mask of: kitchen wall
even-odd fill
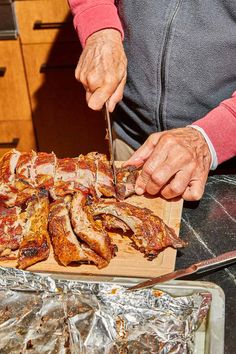
[[[14,2],[13,6],[18,26],[12,34],[4,37],[0,42],[0,68],[5,68],[5,74],[0,77],[0,153],[13,146],[22,150],[29,150],[36,147],[40,151],[54,151],[59,157],[72,156],[91,151],[107,152],[107,145],[105,138],[105,121],[102,113],[93,111],[88,108],[85,99],[85,92],[81,84],[77,82],[74,76],[74,71],[81,52],[81,47],[73,27],[70,11],[66,0],[19,0]],[[9,23],[9,15],[2,11],[8,2],[0,0],[0,23]],[[0,33],[7,32],[6,26],[0,26]],[[17,118],[13,115],[18,111]],[[12,63],[17,56],[17,62]],[[1,148],[1,143],[6,145]]]

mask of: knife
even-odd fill
[[[113,176],[114,184],[116,184],[116,170],[114,157],[113,142],[112,133],[111,122],[110,113],[108,109],[108,104],[106,101],[105,106],[105,116],[107,124],[108,141],[110,157],[110,164],[112,168],[113,172]]]
[[[177,270],[173,272],[163,275],[157,277],[140,283],[127,289],[127,291],[132,291],[146,288],[151,287],[157,284],[166,282],[167,281],[179,278],[186,276],[190,274],[197,273],[197,274],[222,267],[232,263],[236,262],[236,250],[232,250],[234,251],[227,252],[219,255],[219,256],[212,258],[193,264],[187,268]]]

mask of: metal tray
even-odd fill
[[[174,281],[170,281],[164,284],[160,284],[153,289],[159,289],[173,296],[181,296],[190,295],[197,292],[204,292],[209,291],[212,295],[212,301],[209,313],[206,321],[204,321],[196,333],[196,342],[194,354],[224,354],[224,336],[225,314],[225,296],[223,290],[218,285],[209,282],[193,281],[185,281],[178,280]],[[122,285],[128,287],[146,279],[142,278],[128,278],[89,276],[80,276],[65,274],[67,275],[54,274],[50,274],[50,276],[58,279],[62,279],[82,281],[88,281],[96,283],[99,282]]]

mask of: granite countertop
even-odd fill
[[[204,259],[211,258],[225,252],[232,250],[236,250],[236,170],[234,174],[213,175],[209,176],[204,195],[200,202],[184,202],[180,234],[182,239],[186,240],[189,244],[186,248],[178,252],[176,263],[176,269],[179,269]],[[225,354],[232,354],[236,353],[236,342],[235,335],[236,313],[235,309],[236,301],[236,263],[224,269],[220,269],[206,273],[193,276],[184,279],[192,280],[209,281],[221,286],[225,294],[226,307],[225,312]]]

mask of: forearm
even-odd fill
[[[193,123],[203,129],[209,138],[211,142],[214,147],[217,157],[218,163],[219,164],[235,156],[236,156],[236,90],[231,98],[223,101],[220,105],[211,111],[204,117]]]
[[[122,27],[117,11],[117,9],[114,3],[114,0],[68,0],[70,6],[74,17],[74,25],[80,39],[83,48],[88,37],[93,33],[106,28],[112,28],[118,30],[123,38],[123,31]]]

